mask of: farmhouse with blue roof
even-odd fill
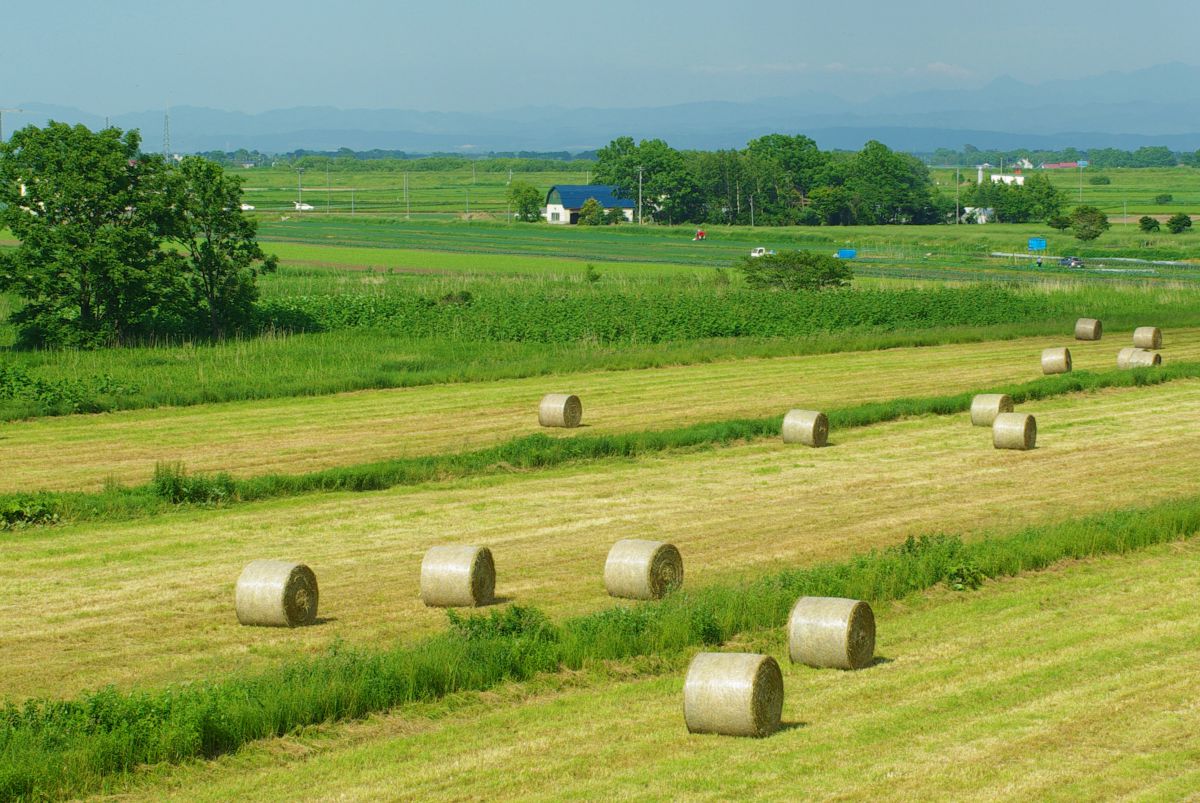
[[[614,185],[557,185],[550,188],[546,196],[545,217],[546,221],[553,224],[574,224],[578,222],[580,209],[589,198],[594,198],[606,211],[615,208],[621,209],[626,220],[632,222],[636,205],[633,201],[618,198],[618,188]]]

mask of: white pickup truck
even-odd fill
[[[767,255],[775,255],[775,250],[769,250],[762,247],[757,247],[751,250],[750,255],[753,258],[763,257]]]

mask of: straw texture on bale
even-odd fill
[[[284,560],[255,560],[245,566],[236,584],[235,605],[238,622],[243,625],[282,627],[292,627],[314,623],[316,618],[319,593],[316,577],[312,570],[306,565]]]
[[[1154,350],[1162,348],[1162,334],[1160,329],[1156,327],[1139,327],[1135,329],[1133,337],[1133,343],[1135,347]]]
[[[1081,318],[1076,321],[1074,333],[1076,340],[1085,341],[1096,341],[1101,340],[1102,334],[1102,324],[1100,320],[1089,318]]]
[[[973,398],[970,410],[972,426],[991,426],[996,416],[1001,413],[1013,411],[1014,407],[1011,398],[1006,394],[979,394]]]
[[[1037,426],[1033,415],[1021,413],[1003,413],[998,415],[993,423],[993,439],[994,447],[998,449],[1029,450],[1034,448],[1036,444]]]
[[[789,617],[787,627],[790,657],[792,661],[817,668],[830,668],[854,670],[869,666],[874,658],[876,628],[872,609],[866,602],[850,599],[827,597],[801,597],[795,604]]]
[[[1118,367],[1123,369],[1160,366],[1162,362],[1161,354],[1145,349],[1133,347],[1121,348],[1117,358]]]
[[[496,572],[491,551],[487,547],[447,545],[431,547],[424,556],[421,567],[420,584],[421,597],[425,605],[431,607],[463,607],[489,605],[494,601]]]
[[[1049,348],[1044,350],[1042,354],[1041,361],[1043,373],[1047,375],[1065,373],[1072,371],[1072,361],[1070,352],[1068,348]]]
[[[546,427],[558,427],[573,428],[580,425],[582,417],[582,405],[578,396],[560,393],[552,393],[544,396],[539,405],[538,416],[540,425]]]
[[[798,443],[815,447],[822,447],[827,444],[829,427],[828,419],[824,412],[794,409],[788,412],[784,418],[782,428],[783,439],[785,443]]]
[[[781,670],[774,658],[765,655],[746,653],[702,653],[696,655],[689,666],[684,685],[684,717],[689,732],[760,737],[773,733],[779,728],[783,702],[783,683]]]
[[[675,546],[668,543],[638,539],[625,539],[615,543],[608,554],[604,571],[605,586],[610,596],[642,600],[657,599],[680,587],[683,581],[683,565],[681,555]]]

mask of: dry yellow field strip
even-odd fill
[[[769,441],[714,450],[590,464],[549,471],[360,494],[325,494],[242,505],[226,510],[190,510],[138,521],[100,522],[11,533],[0,539],[0,650],[7,671],[0,673],[0,696],[65,695],[90,687],[198,679],[323,649],[335,640],[373,646],[443,628],[445,615],[420,605],[417,581],[421,557],[430,545],[474,542],[492,547],[499,572],[498,595],[562,616],[614,604],[603,594],[602,567],[610,544],[627,536],[671,540],[684,554],[687,583],[701,585],[848,555],[926,532],[1008,531],[1027,524],[1194,494],[1200,482],[1200,380],[1167,385],[1058,398],[1024,407],[1039,416],[1039,448],[1031,452],[994,451],[988,429],[970,427],[967,415],[922,418],[834,433],[831,448],[816,450]],[[322,625],[291,631],[238,627],[233,613],[233,585],[244,564],[255,558],[290,558],[309,562],[320,580]]]
[[[0,425],[0,491],[100,489],[108,477],[130,484],[148,481],[157,461],[183,461],[191,470],[228,471],[238,475],[302,471],[404,456],[468,450],[541,430],[537,425],[536,406],[544,392],[568,391],[582,396],[586,432],[596,433],[677,427],[703,421],[781,415],[794,406],[830,408],[908,396],[941,395],[1041,377],[1040,356],[1043,346],[1070,345],[1078,369],[1114,370],[1117,351],[1131,340],[1127,333],[1112,332],[1096,344],[1049,338],[798,357],[743,360],[649,370],[586,373],[484,383],[449,385],[43,419]],[[1166,360],[1200,360],[1200,329],[1167,332]]]
[[[1192,799],[1200,783],[1200,711],[1193,682],[1200,653],[1200,620],[1194,614],[1195,579],[1200,569],[1200,544],[1193,542],[1075,564],[996,583],[965,594],[941,590],[877,609],[881,663],[856,673],[814,669],[788,664],[781,632],[764,633],[731,648],[770,652],[780,660],[785,684],[784,730],[764,740],[688,735],[682,722],[682,667],[666,676],[541,693],[524,700],[493,693],[459,711],[434,717],[397,713],[311,735],[267,741],[220,760],[163,771],[133,787],[129,799],[230,800],[292,800],[298,788],[314,799],[361,800],[635,799],[644,800],[1003,800]]]

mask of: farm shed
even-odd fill
[[[574,224],[578,222],[579,212],[586,201],[590,198],[596,199],[606,211],[613,208],[621,209],[626,220],[632,222],[634,218],[635,202],[617,197],[618,189],[615,185],[557,185],[550,188],[546,196],[545,215],[546,221],[553,224]]]

